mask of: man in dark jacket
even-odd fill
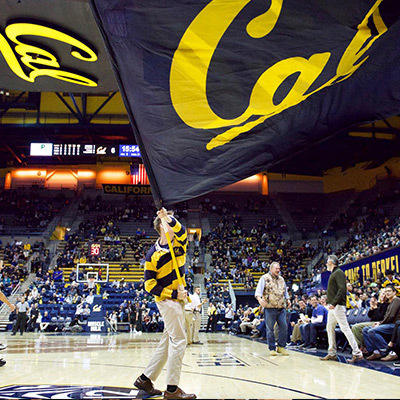
[[[347,320],[346,311],[346,295],[347,291],[346,284],[346,277],[343,271],[339,268],[337,255],[329,255],[327,259],[327,268],[331,273],[328,283],[327,295],[328,313],[326,331],[327,329],[329,347],[328,351],[328,355],[320,359],[325,361],[332,360],[337,361],[336,336],[335,330],[337,323],[348,341],[352,349],[352,359],[349,360],[350,363],[354,363],[363,360],[363,355],[357,344],[356,340],[351,330]]]
[[[384,318],[388,305],[386,297],[386,291],[382,290],[378,300],[375,295],[371,297],[370,304],[370,309],[368,312],[368,316],[370,320],[369,322],[364,322],[358,323],[352,326],[352,331],[356,339],[358,345],[364,347],[365,346],[363,336],[363,328],[373,326],[374,322],[380,321]]]
[[[380,322],[375,322],[372,327],[367,327],[363,329],[363,335],[367,350],[372,354],[366,359],[370,361],[379,359],[386,355],[387,342],[384,337],[384,335],[392,335],[396,323],[400,318],[400,298],[396,297],[397,291],[394,285],[389,285],[385,289],[389,304],[383,320]]]

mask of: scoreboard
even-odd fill
[[[91,243],[89,249],[89,255],[92,256],[96,256],[96,257],[100,256],[101,248],[101,244],[99,243]]]
[[[30,148],[30,155],[33,156],[49,157],[54,156],[98,156],[131,157],[142,157],[138,145],[110,145],[88,144],[76,144],[66,143],[62,144],[52,143],[31,143]]]
[[[141,157],[140,151],[138,145],[119,145],[119,157]]]

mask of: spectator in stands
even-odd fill
[[[268,273],[264,274],[260,279],[258,283],[255,295],[260,305],[264,308],[265,316],[265,321],[267,328],[267,337],[270,354],[274,356],[279,354],[287,356],[289,353],[285,349],[287,341],[286,307],[290,307],[290,302],[286,284],[282,276],[280,276],[280,264],[277,262],[272,262]],[[274,325],[277,324],[279,330],[278,347],[276,352],[276,345],[274,335]]]
[[[386,273],[386,277],[384,282],[382,283],[382,287],[384,288],[389,285],[393,285],[396,289],[397,293],[397,296],[400,296],[400,283],[399,279],[395,278],[394,272],[390,270],[389,269]]]
[[[36,303],[34,303],[31,308],[30,310],[28,324],[27,331],[30,332],[34,332],[37,330],[38,326],[37,320],[39,315],[38,304]]]
[[[128,263],[123,263],[121,266],[121,272],[127,271],[128,273],[129,271],[129,267]]]
[[[61,282],[63,279],[63,271],[57,266],[54,271],[53,274],[53,280],[56,282]]]
[[[311,318],[313,312],[312,308],[308,306],[303,299],[298,301],[297,321],[291,321],[291,326],[292,324],[293,329],[291,337],[291,345],[300,345],[303,341],[300,329],[303,324],[307,323],[307,318]]]
[[[83,332],[84,328],[82,327],[83,323],[84,322],[79,321],[78,317],[76,315],[73,320],[70,322],[68,322],[62,330],[65,332],[78,333]]]
[[[227,304],[226,308],[225,309],[225,324],[224,328],[225,330],[229,330],[232,323],[234,319],[235,313],[233,309],[231,304]]]
[[[254,330],[254,329],[258,326],[253,323],[256,319],[255,315],[253,312],[252,308],[248,308],[244,313],[240,319],[240,329],[241,333],[245,334],[249,330],[250,332]]]
[[[301,334],[304,342],[303,347],[309,350],[316,350],[317,340],[317,331],[325,328],[327,321],[327,317],[328,311],[323,305],[319,304],[316,295],[311,298],[311,304],[313,308],[312,316],[310,322],[303,324],[300,328]]]
[[[389,341],[388,348],[389,354],[385,357],[380,360],[383,361],[395,361],[399,359],[400,359],[400,320],[398,320],[395,325],[390,342]],[[393,365],[396,367],[399,367],[398,363]]]
[[[45,311],[43,317],[39,317],[40,321],[39,325],[40,329],[41,332],[45,332],[48,328],[51,321],[51,319],[48,313],[48,311]]]
[[[114,332],[117,332],[118,316],[117,311],[113,311],[111,315],[110,316],[110,320],[109,320],[111,328]]]
[[[211,332],[216,332],[217,318],[217,310],[215,306],[212,302],[210,302],[207,311],[208,319],[207,323],[206,332],[208,333],[211,328]]]
[[[363,336],[363,329],[367,327],[373,326],[375,322],[383,320],[385,314],[388,306],[388,304],[385,290],[381,290],[379,296],[379,300],[374,294],[371,298],[370,303],[370,308],[368,312],[368,317],[370,318],[370,322],[364,322],[358,323],[352,326],[352,331],[357,342],[364,354],[366,351]]]
[[[370,361],[380,359],[386,355],[387,342],[382,335],[392,335],[396,323],[400,318],[400,298],[396,297],[397,292],[394,285],[389,285],[385,288],[387,299],[389,304],[383,320],[380,322],[375,322],[373,326],[364,328],[363,333],[364,341],[367,349],[370,354],[366,359]]]
[[[351,283],[347,283],[346,288],[347,286],[346,303],[346,307],[347,309],[358,308],[358,304],[357,304],[355,295],[353,292],[353,286]]]

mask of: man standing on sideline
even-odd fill
[[[0,301],[4,303],[10,308],[10,309],[12,313],[15,309],[15,306],[12,304],[10,302],[7,297],[6,297],[2,291],[0,291]],[[5,365],[6,363],[7,362],[3,359],[0,359],[0,367]],[[0,260],[0,271],[2,270],[3,266],[3,260]],[[0,345],[0,350],[2,350],[6,349],[6,346],[1,344]]]
[[[193,309],[193,320],[192,339],[192,343],[195,344],[199,345],[203,344],[199,339],[199,332],[201,325],[201,321],[202,307],[206,300],[201,301],[200,296],[201,291],[200,287],[195,287],[193,295],[190,295],[191,302]]]
[[[347,339],[352,349],[352,359],[349,360],[350,363],[354,363],[363,360],[363,356],[361,351],[358,346],[355,338],[348,323],[346,315],[346,296],[347,290],[345,273],[339,268],[337,256],[332,254],[328,256],[326,265],[331,274],[328,282],[327,295],[328,312],[327,325],[326,329],[327,331],[329,347],[327,356],[320,359],[326,361],[332,360],[337,361],[336,335],[335,328],[337,323]]]
[[[280,264],[277,262],[272,262],[268,273],[264,274],[259,281],[255,292],[255,296],[259,303],[264,309],[267,332],[267,340],[271,356],[275,356],[279,354],[286,356],[290,355],[285,348],[287,341],[287,334],[286,307],[290,307],[290,302],[287,289],[286,284],[283,278],[280,274]],[[276,350],[276,344],[274,334],[274,327],[276,323],[278,326],[278,347]]]
[[[144,277],[145,281],[145,290],[155,296],[156,303],[164,322],[164,331],[158,346],[149,364],[142,374],[137,379],[134,384],[139,389],[144,391],[151,396],[160,396],[162,392],[154,388],[152,382],[158,378],[165,364],[167,364],[167,389],[164,393],[164,399],[196,399],[196,395],[183,392],[178,386],[182,367],[182,363],[187,343],[185,329],[184,307],[182,303],[187,297],[187,291],[179,286],[177,276],[175,271],[166,236],[162,226],[162,221],[166,222],[169,236],[172,244],[179,270],[184,282],[186,254],[187,250],[187,236],[186,229],[173,217],[173,213],[162,209],[157,212],[157,216],[154,221],[154,227],[159,236],[155,244],[151,247],[146,256]]]
[[[187,302],[184,307],[185,323],[185,328],[187,341],[187,345],[190,346],[193,342],[193,334],[194,318],[194,314],[193,303],[191,302]]]
[[[26,329],[27,320],[28,320],[27,314],[29,309],[29,305],[25,300],[25,296],[22,296],[20,300],[16,305],[17,313],[17,320],[14,326],[13,330],[12,335],[15,335],[18,330],[20,331],[20,335],[23,335],[23,333]]]

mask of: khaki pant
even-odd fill
[[[185,309],[185,327],[187,340],[187,344],[189,345],[193,343],[193,337],[194,317],[194,313],[191,311],[186,311]]]
[[[199,338],[199,333],[201,325],[201,314],[200,312],[196,312],[194,313],[193,332],[193,342],[195,343],[200,341]]]
[[[302,335],[301,337],[300,327],[303,323],[302,321],[298,321],[293,328],[291,339],[292,342],[295,342],[302,341]]]
[[[359,323],[352,326],[352,328],[351,328],[358,345],[361,346],[365,346],[363,335],[362,331],[364,327],[371,326],[375,323],[373,322],[362,322],[364,323]]]
[[[192,344],[193,342],[193,333],[194,319],[193,321],[194,316],[192,311],[186,311],[185,309],[185,328],[186,334],[187,344]]]
[[[338,323],[340,328],[347,339],[352,349],[353,355],[358,356],[363,355],[358,346],[354,336],[351,330],[347,320],[346,311],[346,306],[336,305],[333,310],[329,309],[326,330],[327,330],[328,340],[329,345],[328,352],[331,355],[336,355],[337,351],[336,346],[336,335],[335,328]]]
[[[151,360],[143,374],[151,380],[154,381],[158,378],[165,364],[167,364],[167,385],[178,385],[179,383],[182,366],[182,362],[186,347],[187,341],[186,342],[184,310],[183,305],[177,301],[167,299],[156,303],[164,322],[164,331],[157,348]]]
[[[254,329],[254,326],[252,322],[242,322],[239,327],[240,327],[242,333],[245,334],[247,330],[247,328],[251,328],[249,329],[252,330]]]

